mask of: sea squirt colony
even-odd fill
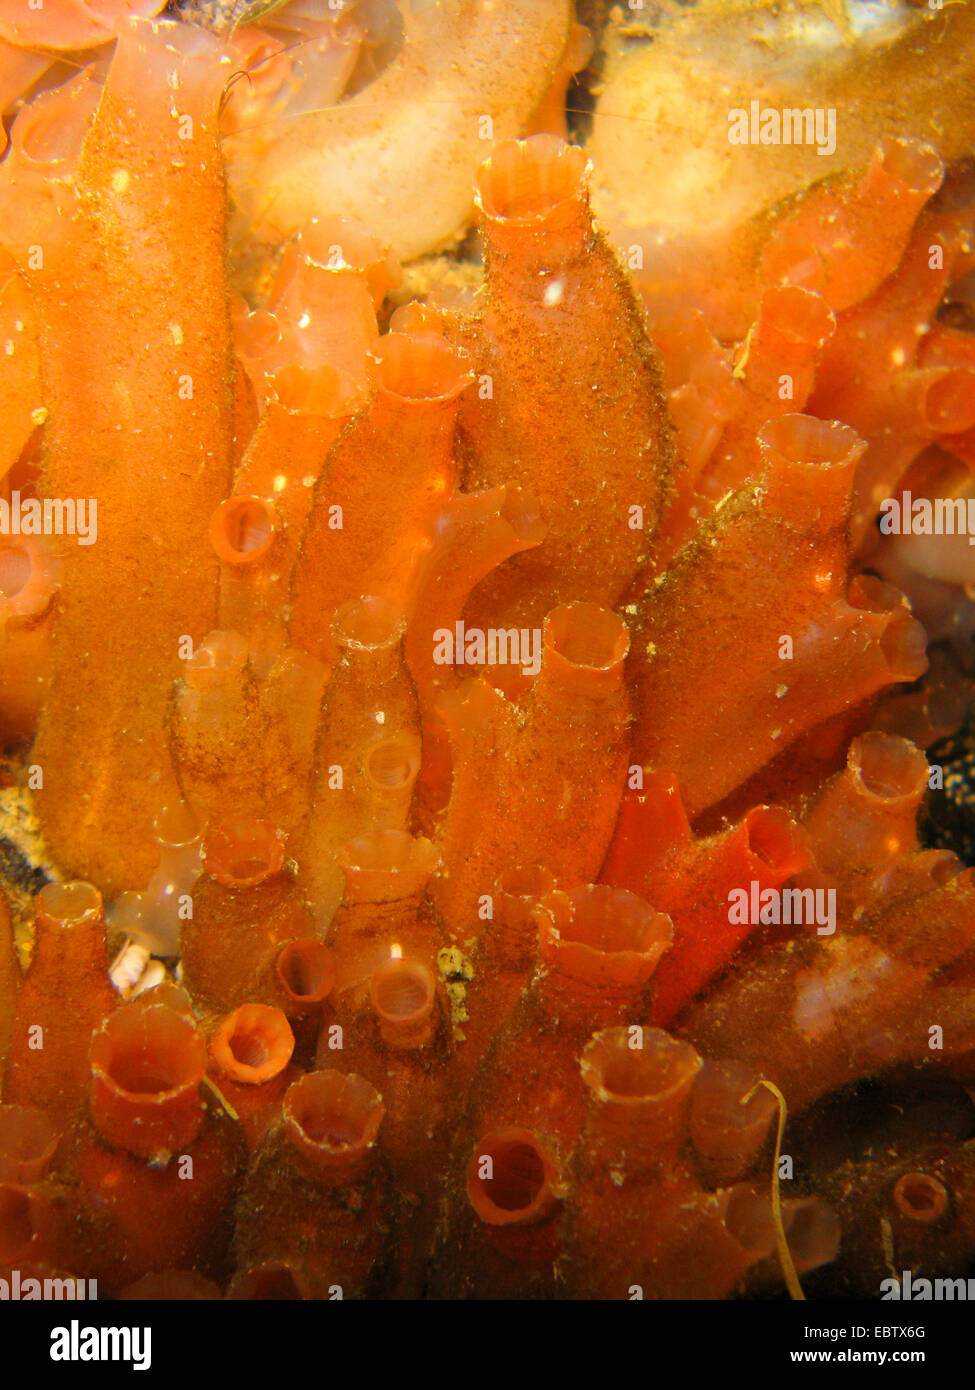
[[[952,527],[975,494],[973,11],[851,4],[839,26],[803,7],[731,17],[709,1],[669,25],[562,0],[267,6],[78,0],[36,11],[0,0],[0,423],[0,725],[8,751],[0,928],[0,1275],[69,1273],[123,1298],[718,1298],[822,1290],[874,1297],[891,1268],[933,1278],[964,1274],[975,1251],[975,1118],[975,879],[955,852],[921,844],[918,815],[955,787],[927,748],[964,733],[973,687],[973,552]],[[833,109],[835,151],[729,142],[727,111],[786,101]],[[682,73],[707,75],[745,32],[730,101],[707,80],[675,125],[669,92]],[[929,526],[877,526],[902,492],[929,504]],[[794,44],[828,44],[831,60],[796,71]],[[775,61],[761,77],[748,65],[769,24]],[[877,96],[908,71],[912,98]],[[952,83],[931,77],[949,52]]]

